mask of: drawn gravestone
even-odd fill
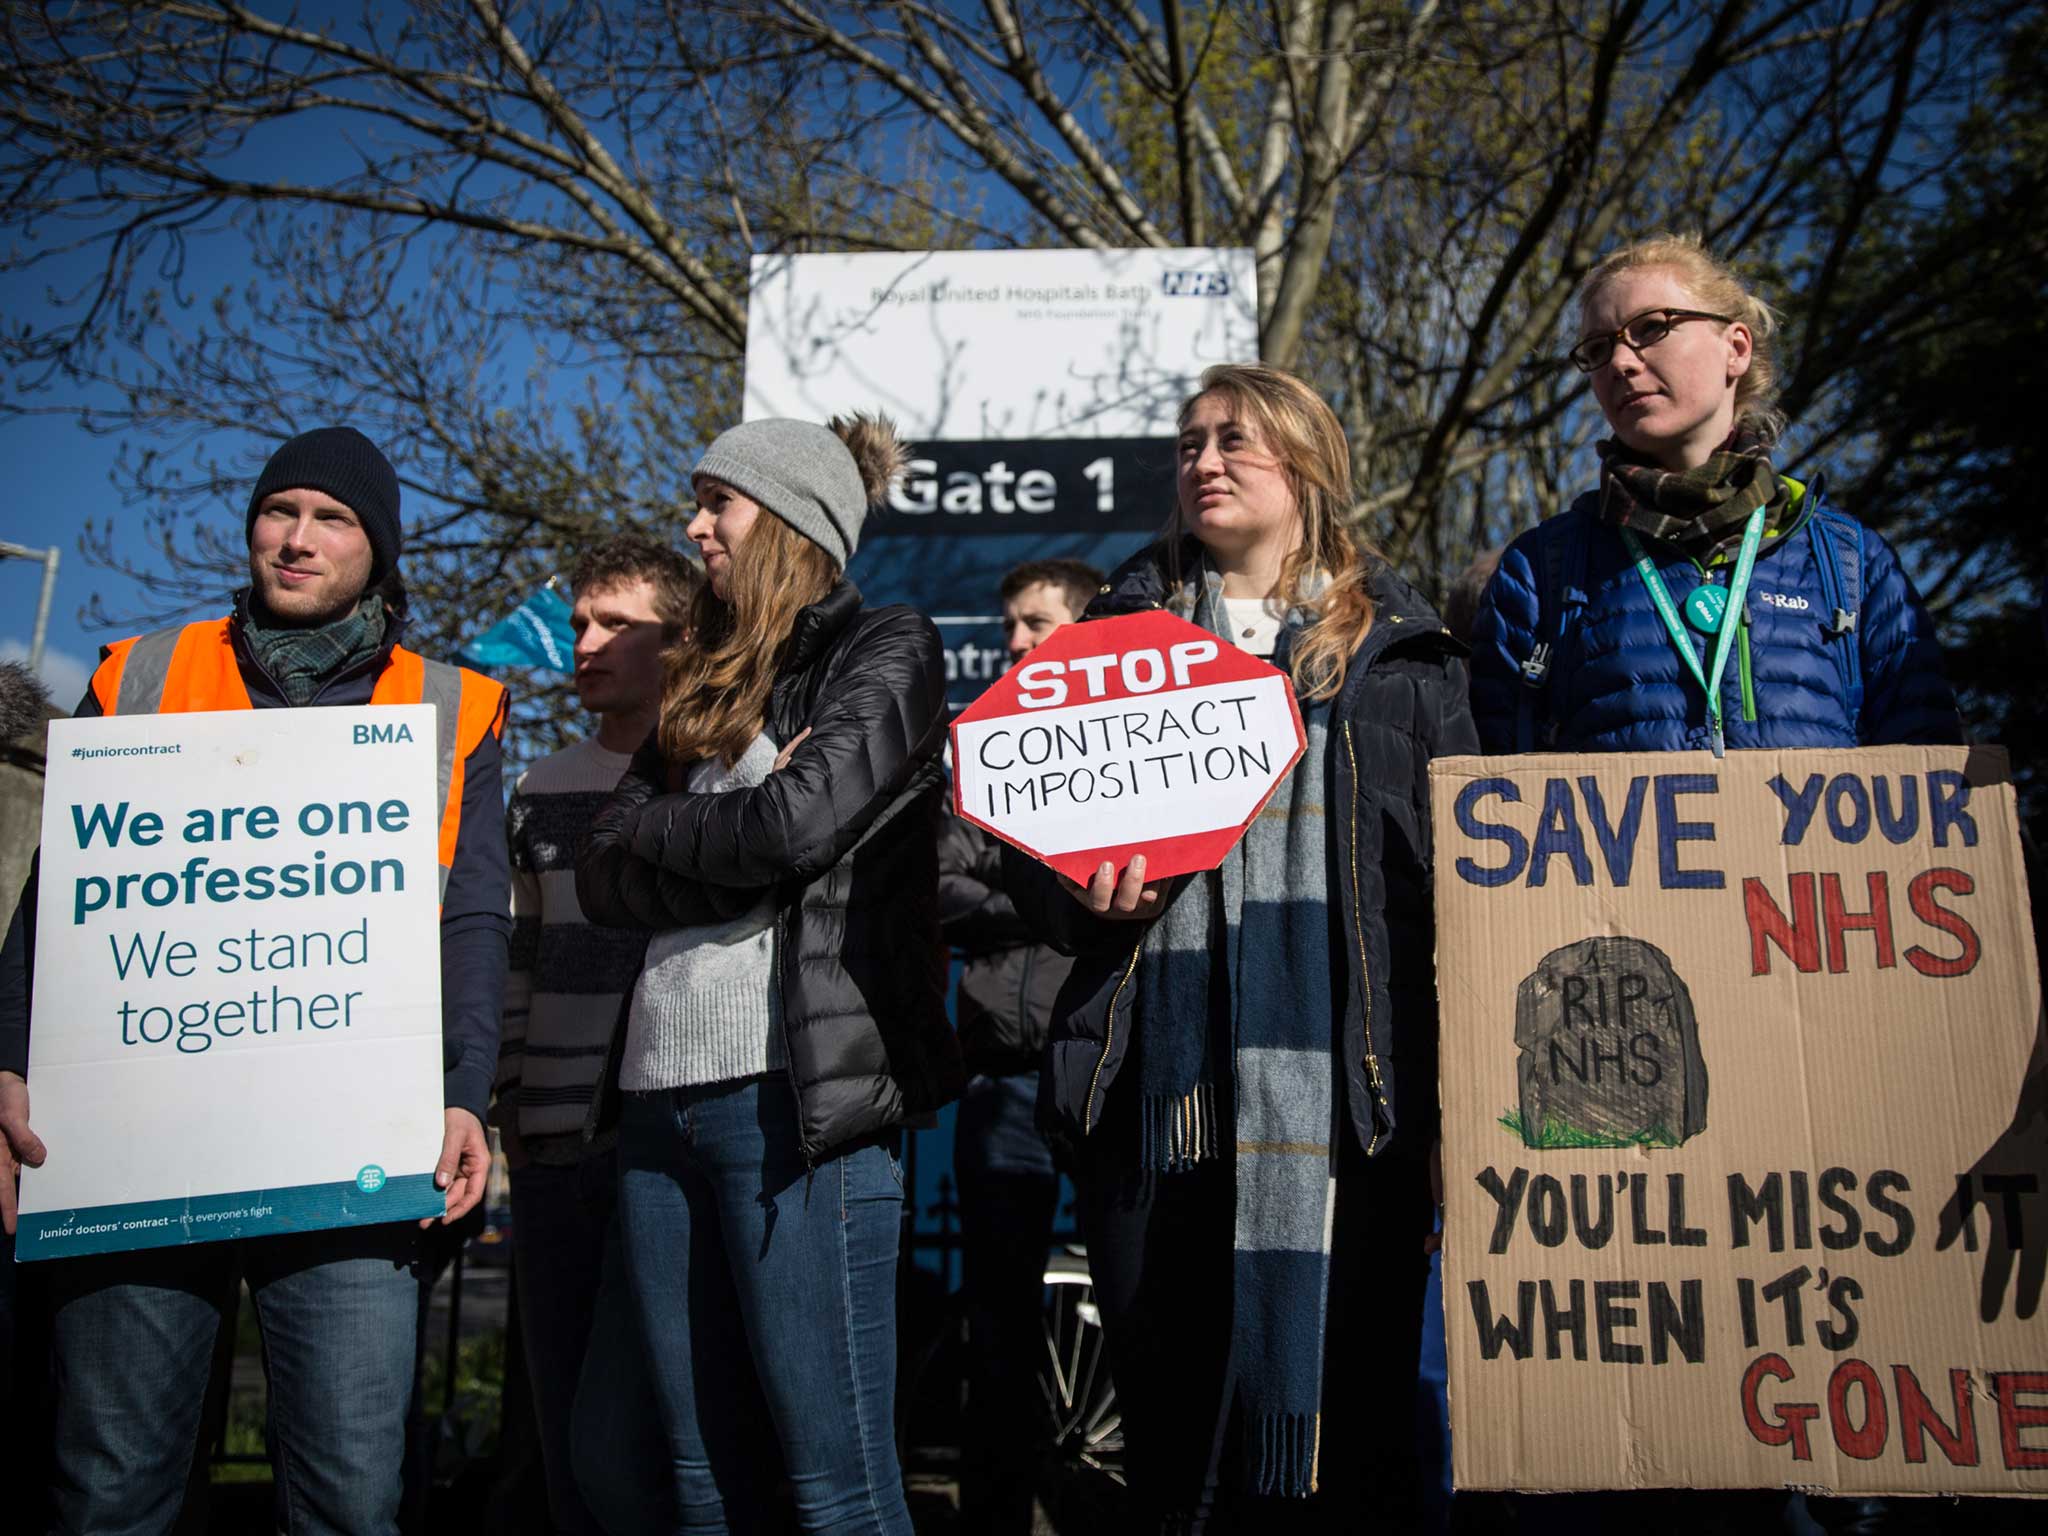
[[[1551,951],[1518,987],[1515,1026],[1520,1094],[1519,1114],[1503,1118],[1530,1148],[1627,1146],[1676,1147],[1705,1128],[1708,1084],[1691,995],[1665,954],[1649,942],[1626,936],[1599,936]]]

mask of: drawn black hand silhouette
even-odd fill
[[[1999,1320],[2009,1299],[2016,1319],[2030,1320],[2038,1310],[2048,1272],[2048,1012],[2037,1017],[2036,1039],[2011,1124],[1968,1171],[1957,1176],[1955,1189],[1940,1213],[1937,1251],[1947,1250],[1960,1240],[1966,1252],[1985,1253],[1980,1292],[1980,1318],[1987,1323]],[[1981,1206],[1988,1219],[1988,1232],[1980,1239],[1976,1212]]]

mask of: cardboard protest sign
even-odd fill
[[[53,722],[43,818],[29,1079],[34,1125],[48,1146],[47,1165],[23,1176],[17,1253],[26,1260],[439,1215],[445,1200],[431,1183],[443,1132],[436,831],[435,711],[424,705],[149,715]]]
[[[1299,758],[1306,739],[1290,682],[1282,672],[1179,617],[1157,611],[1064,626],[961,713],[952,728],[957,813],[1084,884],[1105,860],[1120,870],[1137,854],[1146,854],[1148,881],[1217,866]]]
[[[2048,1329],[2038,1311],[2048,1206],[2048,1048],[2008,766],[1996,749],[1891,749],[1446,759],[1433,764],[1446,1198],[1445,1298],[1456,1482],[1470,1488],[1794,1487],[1837,1493],[2048,1493]]]

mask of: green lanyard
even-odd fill
[[[1626,528],[1618,530],[1644,585],[1682,660],[1704,691],[1712,727],[1712,750],[1718,758],[1725,754],[1720,687],[1736,630],[1742,620],[1745,596],[1763,533],[1766,509],[1758,508],[1747,521],[1725,604],[1721,607],[1710,672],[1705,672],[1661,574],[1633,531]]]

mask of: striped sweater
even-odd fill
[[[639,968],[648,935],[586,923],[575,890],[575,857],[592,819],[624,774],[630,755],[607,751],[593,737],[540,760],[517,781],[506,815],[512,877],[511,967],[506,986],[493,1120],[502,1128],[516,1130],[533,1160],[545,1163],[572,1164],[585,1153],[581,1133],[625,994]]]

